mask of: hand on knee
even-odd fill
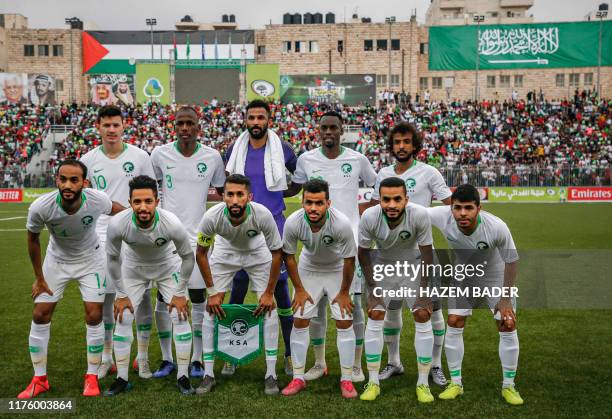
[[[447,322],[450,327],[459,328],[464,328],[465,324],[466,318],[462,316],[453,315],[449,315],[448,318],[448,322]]]
[[[430,320],[430,315],[428,311],[424,309],[419,309],[413,312],[413,314],[414,320],[419,323],[424,323]]]

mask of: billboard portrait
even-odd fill
[[[331,103],[341,102],[350,106],[355,106],[361,104],[374,104],[376,99],[376,83],[374,74],[361,74],[335,75],[283,75],[280,79],[280,85],[281,101],[285,103],[293,102],[302,103],[308,102]]]
[[[55,77],[45,73],[28,74],[28,99],[31,104],[36,105],[56,105],[56,84]]]
[[[27,85],[28,79],[26,73],[0,73],[0,105],[15,105],[28,103],[27,92]]]
[[[131,106],[135,104],[134,83],[134,76],[130,74],[102,74],[90,76],[89,80],[90,90],[90,99],[92,103],[99,105],[107,105],[111,104],[116,105]]]

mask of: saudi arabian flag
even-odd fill
[[[222,304],[222,308],[226,315],[223,319],[215,318],[214,344],[216,357],[232,363],[236,365],[244,365],[251,362],[261,355],[263,348],[263,322],[264,314],[256,318],[253,313],[258,305]]]

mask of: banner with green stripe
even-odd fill
[[[225,313],[225,317],[221,319],[215,316],[214,345],[216,357],[232,363],[236,365],[244,365],[251,362],[261,355],[263,348],[263,322],[264,316],[255,317],[253,314],[257,306],[253,304],[224,304],[221,306]]]

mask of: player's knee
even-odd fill
[[[188,292],[190,301],[194,304],[199,304],[204,303],[205,299],[205,289],[189,289]]]
[[[300,328],[300,329],[304,328],[309,327],[310,323],[310,319],[294,318],[293,326],[296,328]]]
[[[374,320],[381,321],[385,319],[385,311],[379,310],[373,310],[368,314],[368,318],[372,320]]]
[[[88,325],[93,326],[97,325],[102,321],[103,311],[103,303],[87,303],[85,306],[85,320]]]
[[[33,312],[33,316],[32,316],[34,323],[39,324],[47,324],[51,321],[53,310],[53,305],[47,304],[35,304]]]
[[[502,322],[498,321],[498,330],[501,332],[512,332],[516,330],[516,324],[515,322],[510,320],[511,321]]]
[[[449,326],[456,328],[464,328],[466,319],[464,316],[461,316],[453,315],[452,314],[448,316],[448,320],[447,322]]]
[[[421,323],[427,322],[430,318],[430,315],[428,311],[424,309],[418,309],[412,313],[415,321]]]
[[[336,320],[336,325],[337,329],[346,329],[350,328],[353,324],[353,321],[351,320]]]

